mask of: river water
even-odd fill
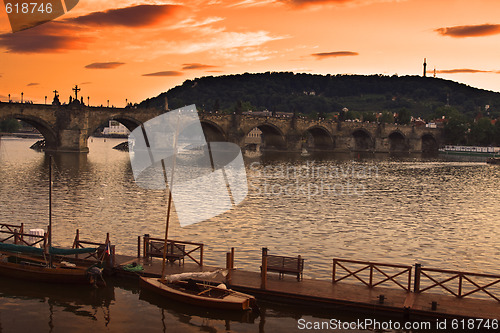
[[[204,222],[181,228],[174,215],[169,238],[205,244],[205,264],[225,266],[225,252],[235,246],[235,267],[258,272],[262,247],[267,247],[272,255],[301,255],[306,259],[305,278],[331,279],[331,258],[411,265],[419,262],[426,267],[498,274],[500,265],[500,204],[500,168],[483,162],[450,160],[438,158],[342,155],[338,156],[270,154],[245,158],[249,191],[246,199],[235,209]],[[76,228],[80,229],[81,239],[103,242],[108,231],[118,253],[135,255],[137,251],[137,236],[147,234],[158,237],[163,236],[166,210],[166,192],[139,188],[134,182],[128,154],[111,148],[124,140],[91,138],[89,142],[90,154],[59,154],[55,156],[53,206],[54,243],[64,246],[72,245]],[[160,332],[167,324],[171,331],[225,331],[227,323],[223,320],[179,312],[175,307],[139,298],[137,286],[119,285],[100,292],[92,290],[74,295],[73,300],[63,297],[70,293],[42,286],[44,292],[26,289],[16,282],[6,280],[2,284],[0,304],[0,328],[4,331],[16,331],[16,325],[41,331],[87,331],[91,329],[114,331],[135,331],[141,327]],[[0,222],[15,224],[24,222],[27,228],[46,228],[48,221],[48,160],[45,154],[28,149],[34,140],[3,137],[0,142]],[[269,305],[265,322],[244,323],[239,318],[228,326],[235,332],[273,331],[280,327],[297,328],[297,319],[321,316],[318,312],[308,313],[303,309],[285,309],[281,306]]]

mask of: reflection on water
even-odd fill
[[[402,264],[421,263],[427,267],[499,274],[500,261],[500,227],[497,221],[500,211],[499,167],[477,162],[408,156],[390,157],[375,154],[326,156],[322,155],[267,154],[246,160],[249,190],[248,198],[236,209],[202,223],[182,228],[173,220],[171,238],[205,243],[205,263],[211,265],[224,265],[225,254],[231,246],[236,248],[235,267],[258,271],[260,264],[260,247],[268,247],[271,254],[294,255],[301,254],[306,260],[304,276],[329,279],[331,270],[331,257]],[[110,149],[120,141],[94,138],[90,145],[90,154],[59,154],[55,155],[54,204],[54,242],[63,245],[71,245],[76,227],[81,230],[82,239],[103,241],[108,231],[119,253],[136,254],[137,236],[147,233],[154,237],[163,235],[166,196],[164,191],[143,190],[134,184],[128,154]],[[44,154],[27,149],[35,141],[7,138],[1,138],[0,151],[0,220],[5,223],[25,223],[28,228],[45,228],[48,221],[48,161]],[[158,307],[146,301],[138,302],[136,293],[119,289],[110,303],[112,323],[113,305],[125,307],[142,304],[132,311],[154,312],[155,330],[162,326],[161,316],[179,323],[183,322],[179,313],[159,312]],[[49,302],[41,300],[31,301],[33,309],[45,305],[49,313]],[[62,313],[67,312],[62,304],[52,302],[53,308]],[[196,326],[182,326],[187,330],[200,330],[202,319]],[[237,321],[239,331],[252,324]],[[3,304],[15,303],[20,300],[6,297]],[[224,331],[226,323],[221,321],[216,330]],[[2,326],[5,330],[4,313],[2,309]],[[103,314],[97,321],[102,324],[105,320]],[[120,320],[133,321],[125,315]],[[133,298],[132,304],[125,303]]]
[[[236,246],[236,263],[238,267],[256,271],[260,264],[260,247],[268,247],[272,254],[302,254],[306,259],[306,277],[329,278],[332,257],[410,264],[418,262],[433,267],[497,273],[500,262],[499,226],[496,217],[500,214],[499,193],[500,168],[481,163],[406,156],[389,158],[385,155],[339,155],[334,157],[322,155],[267,154],[255,159],[246,160],[249,190],[248,196],[238,208],[205,222],[183,228],[174,220],[171,229],[172,238],[204,243],[207,264],[224,265],[225,252]],[[144,190],[134,184],[128,154],[110,149],[120,141],[94,138],[90,145],[90,154],[59,154],[55,156],[54,199],[54,241],[62,245],[71,245],[76,227],[81,230],[82,238],[103,241],[109,231],[119,253],[136,254],[137,237],[146,233],[160,237],[164,230],[166,191]],[[48,161],[44,154],[29,150],[30,140],[9,139],[3,138],[0,153],[0,220],[15,223],[25,222],[30,227],[45,227],[47,223]]]

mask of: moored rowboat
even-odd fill
[[[256,306],[256,301],[253,296],[231,290],[194,282],[195,281],[180,281],[169,283],[158,278],[153,278],[141,277],[140,283],[142,288],[148,289],[173,300],[188,304],[216,309],[231,310],[240,311],[249,310]]]
[[[0,256],[0,275],[18,279],[55,283],[86,284],[92,284],[96,282],[96,274],[90,269],[90,265],[84,266],[76,265],[68,263],[54,261],[51,265],[47,265],[43,257],[39,257],[32,255],[23,255],[1,251]]]

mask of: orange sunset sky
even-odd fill
[[[63,102],[67,102],[73,86],[78,84],[86,101],[89,95],[91,105],[106,105],[108,98],[111,105],[123,107],[127,98],[129,102],[139,102],[181,84],[184,80],[209,75],[219,75],[249,72],[286,71],[325,74],[352,74],[421,75],[423,59],[427,58],[429,76],[435,68],[439,77],[494,91],[500,91],[500,0],[235,0],[148,1],[134,0],[80,0],[79,4],[67,14],[50,23],[12,34],[4,5],[0,12],[0,101],[6,101],[9,93],[13,100],[18,100],[22,91],[25,99],[43,104],[45,95],[51,102],[54,88],[59,91]]]

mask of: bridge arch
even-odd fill
[[[392,132],[391,132],[388,137],[390,148],[390,152],[409,152],[409,146],[408,141],[406,137],[401,131],[397,130]]]
[[[371,135],[366,129],[362,128],[357,128],[359,129],[354,130],[351,135],[354,141],[354,150],[357,151],[373,151],[375,148],[375,143]]]
[[[119,114],[115,114],[117,115],[112,115],[109,117],[104,118],[100,120],[98,124],[97,123],[92,126],[89,126],[89,129],[87,137],[92,136],[98,129],[104,125],[107,125],[109,121],[114,120],[120,123],[126,127],[130,132],[132,131],[137,127],[141,125],[141,122],[131,117]]]
[[[219,125],[214,122],[207,120],[200,120],[202,129],[205,135],[205,138],[207,142],[220,142],[227,141],[227,137],[225,132],[224,131]]]
[[[303,137],[306,140],[306,144],[308,148],[316,149],[320,150],[333,149],[335,146],[335,141],[331,133],[327,129],[322,126],[317,125],[307,129],[304,133]]]
[[[421,140],[422,148],[421,148],[423,153],[437,153],[438,151],[439,145],[438,141],[435,136],[429,133],[426,133],[422,135]]]
[[[44,137],[46,148],[51,149],[56,149],[58,145],[58,138],[57,133],[49,123],[44,120],[40,118],[28,115],[16,114],[12,114],[6,116],[0,117],[0,121],[8,119],[16,119],[21,120],[32,126],[39,131],[42,136]]]
[[[255,126],[245,133],[245,138],[254,128],[258,128],[261,132],[261,145],[263,149],[274,149],[283,150],[287,148],[286,139],[285,141],[285,136],[281,129],[275,125],[270,123],[262,123]]]

